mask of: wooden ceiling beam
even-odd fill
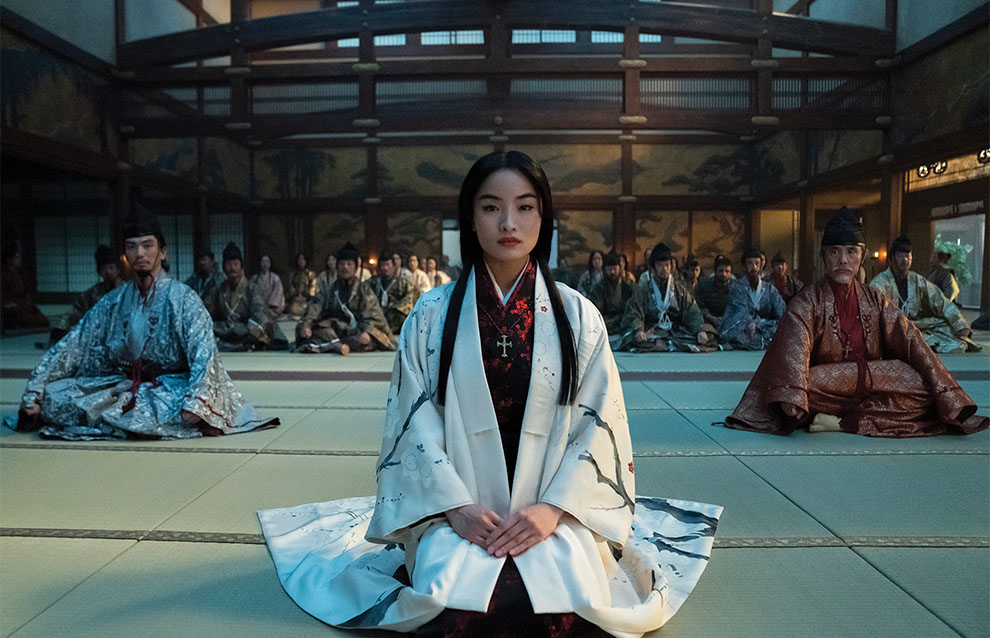
[[[877,57],[888,57],[894,53],[894,39],[892,31],[861,26],[812,20],[805,17],[782,14],[763,15],[753,10],[669,2],[657,3],[629,3],[624,0],[569,0],[566,13],[553,9],[549,2],[467,3],[457,0],[437,0],[432,2],[401,3],[329,9],[214,26],[125,43],[119,48],[118,64],[126,69],[169,66],[185,62],[228,55],[236,47],[249,52],[314,42],[321,42],[356,37],[363,28],[376,34],[413,33],[424,31],[486,29],[496,22],[496,14],[507,28],[576,29],[623,30],[627,21],[636,20],[642,32],[684,36],[754,45],[759,38],[770,38],[775,46],[829,54]]]
[[[621,76],[622,72],[615,59],[578,57],[574,58],[544,58],[528,59],[510,58],[499,64],[487,59],[462,59],[378,60],[379,69],[375,74],[377,78],[397,77],[435,79],[499,74],[515,76],[561,75],[575,74],[583,77],[598,74]],[[352,68],[353,61],[258,65],[252,66],[250,73],[242,76],[250,83],[324,82],[331,79],[354,80],[357,75]],[[706,58],[654,58],[646,60],[647,65],[640,70],[642,74],[743,75],[755,72],[748,57]],[[223,67],[203,66],[134,71],[125,78],[127,85],[147,87],[172,87],[217,84],[228,84],[232,77]],[[882,74],[872,61],[859,58],[779,58],[775,74]]]

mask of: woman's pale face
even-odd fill
[[[508,168],[494,172],[483,181],[474,198],[473,224],[486,260],[490,263],[509,263],[527,260],[537,243],[542,222],[539,199],[533,186],[520,172]]]
[[[267,256],[263,256],[260,260],[260,269],[262,273],[269,273],[271,266],[271,259]]]
[[[595,253],[592,257],[592,268],[597,271],[602,269],[603,265],[603,259],[601,254]]]

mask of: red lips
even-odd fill
[[[507,237],[502,239],[498,241],[498,244],[503,246],[508,247],[514,246],[522,243],[519,239],[511,237]]]

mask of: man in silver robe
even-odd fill
[[[296,328],[296,351],[304,353],[336,353],[347,356],[351,351],[362,352],[377,350],[393,351],[396,347],[396,340],[386,320],[378,300],[369,286],[358,279],[359,252],[349,241],[337,254],[337,279],[333,286],[317,295],[307,306]]]
[[[401,331],[402,326],[414,305],[414,290],[408,277],[401,275],[396,266],[393,258],[389,253],[383,252],[380,257],[379,264],[379,273],[371,278],[366,282],[372,290],[378,300],[393,335],[398,335]]]
[[[225,280],[224,274],[218,266],[212,249],[207,245],[199,245],[195,252],[195,273],[186,280],[185,284],[191,288],[199,295],[201,299],[205,300],[216,291]]]
[[[48,351],[32,373],[21,401],[16,429],[41,431],[42,436],[76,440],[139,438],[173,439],[236,433],[278,425],[278,419],[264,419],[242,398],[224,369],[214,342],[212,320],[198,295],[187,286],[168,277],[161,265],[166,255],[165,240],[157,219],[137,204],[124,223],[125,253],[135,278],[105,295],[62,340]]]
[[[218,348],[224,352],[263,350],[284,350],[288,344],[284,335],[266,310],[266,303],[255,286],[244,276],[242,251],[232,242],[223,250],[222,263],[226,278],[219,288],[208,295],[204,302],[214,322],[214,333],[218,340]]]
[[[72,310],[60,320],[58,324],[51,330],[49,348],[66,335],[101,298],[121,284],[118,252],[107,246],[102,244],[97,247],[95,255],[97,272],[101,280],[80,294],[74,301]]]
[[[957,306],[948,300],[939,288],[916,272],[910,270],[912,263],[912,244],[906,236],[901,236],[893,241],[889,253],[890,267],[876,276],[870,283],[901,310],[921,330],[926,342],[938,353],[951,353],[978,352],[982,349],[971,340],[972,330]]]
[[[759,250],[751,249],[743,253],[743,261],[745,276],[731,282],[729,299],[720,329],[720,340],[735,349],[750,350],[764,350],[770,342],[776,329],[778,320],[782,317],[786,309],[786,304],[778,291],[773,285],[762,278],[763,258]]]

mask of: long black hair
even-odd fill
[[[574,401],[577,391],[577,364],[574,337],[558,290],[548,265],[551,250],[554,220],[554,212],[548,179],[540,165],[526,154],[515,151],[491,153],[477,160],[464,179],[458,201],[461,258],[464,266],[453,290],[445,320],[442,339],[437,396],[438,403],[444,404],[448,378],[461,309],[471,269],[480,267],[483,262],[483,251],[473,225],[474,199],[485,180],[498,170],[513,170],[524,176],[535,190],[540,202],[541,225],[536,245],[530,254],[538,265],[546,283],[559,336],[562,366],[562,386],[558,401],[559,405],[569,405]]]

